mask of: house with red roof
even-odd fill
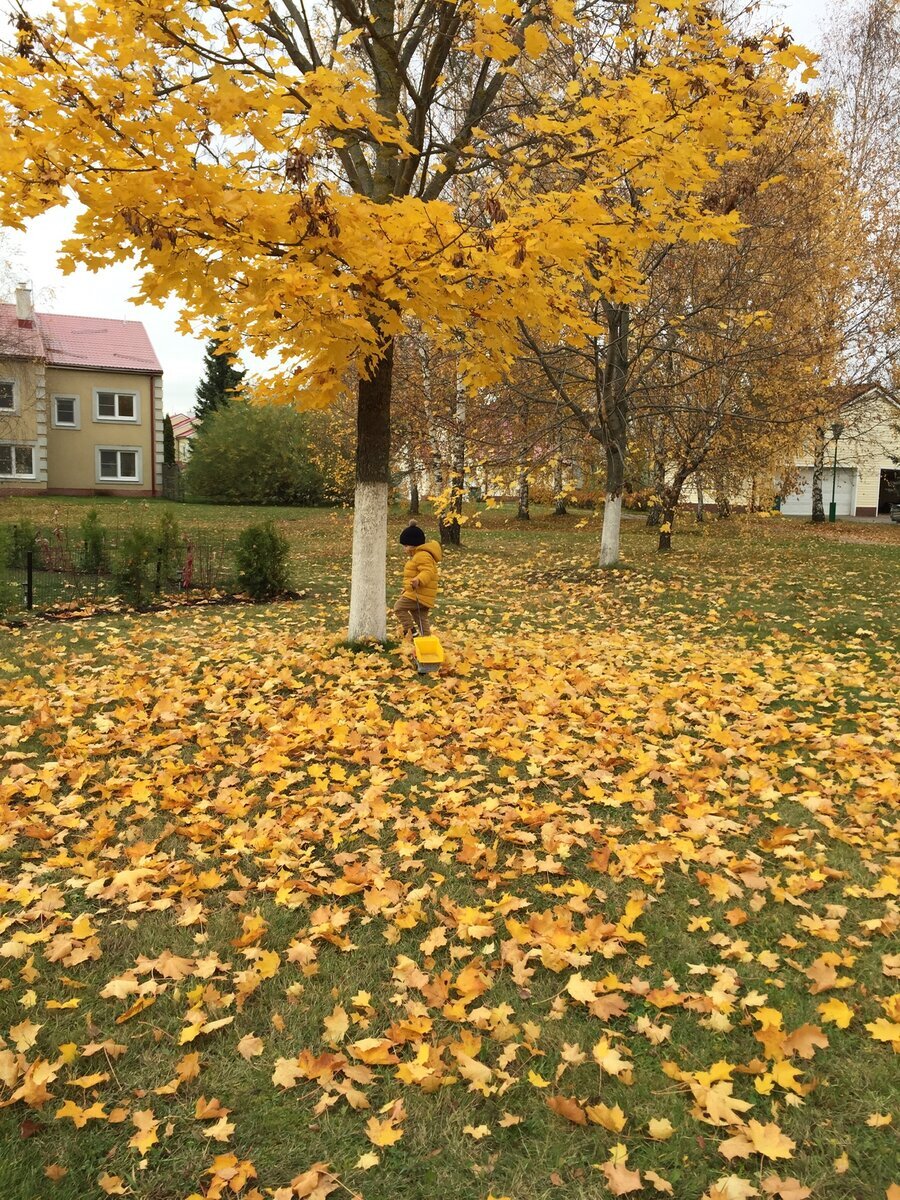
[[[172,424],[175,446],[175,459],[178,464],[183,464],[187,462],[190,456],[191,442],[196,435],[197,429],[197,422],[192,415],[180,413],[172,413],[170,419]]]
[[[161,492],[163,452],[163,371],[141,322],[35,312],[29,287],[21,284],[16,290],[16,304],[0,304],[0,492],[84,495],[156,496]]]

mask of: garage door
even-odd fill
[[[784,514],[810,517],[812,513],[812,467],[798,468],[799,491],[783,500],[781,510]],[[838,467],[836,475],[836,486],[835,495],[837,515],[847,516],[852,514],[855,468]],[[832,495],[833,467],[825,467],[822,482],[824,508],[827,514]]]

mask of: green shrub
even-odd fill
[[[140,609],[148,605],[154,589],[158,544],[158,540],[153,531],[138,523],[126,531],[117,546],[113,566],[113,585],[115,592],[135,608]]]
[[[37,552],[38,530],[35,524],[26,518],[6,525],[6,534],[4,540],[4,553],[6,566],[20,568],[25,568],[27,552]]]
[[[272,520],[245,528],[239,536],[235,553],[238,585],[240,590],[247,593],[256,601],[273,599],[288,590],[289,584],[288,557],[290,548],[287,539],[278,532]]]
[[[109,552],[107,531],[101,524],[97,510],[92,508],[87,513],[80,523],[79,530],[81,543],[80,548],[81,569],[86,572],[98,574],[109,570]]]
[[[192,443],[191,456],[185,470],[185,490],[190,497],[225,503],[242,504],[314,505],[323,502],[326,488],[322,473],[316,462],[309,416],[288,406],[258,406],[234,400],[228,407],[209,413]]]
[[[163,582],[174,579],[181,566],[183,540],[177,519],[172,512],[167,511],[160,516],[155,532],[158,578]]]

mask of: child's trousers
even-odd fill
[[[401,625],[405,634],[412,632],[414,636],[420,632],[425,635],[430,635],[431,629],[429,618],[429,608],[415,600],[401,595],[394,607],[394,613]]]

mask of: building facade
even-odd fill
[[[35,313],[29,288],[18,287],[15,305],[0,305],[0,492],[82,495],[155,496],[161,492],[163,451],[163,399],[162,370],[141,322]]]
[[[836,410],[835,422],[827,425],[822,486],[824,506],[827,513],[833,495],[837,516],[875,517],[888,514],[892,504],[900,503],[900,401],[890,392],[877,386],[867,389],[857,389],[855,394]],[[812,516],[813,448],[811,444],[797,460],[795,487],[782,498],[781,510],[785,515]]]

